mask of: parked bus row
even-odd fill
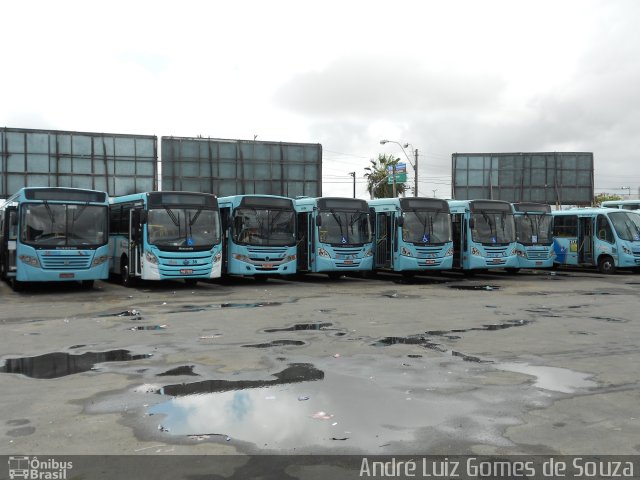
[[[617,268],[640,268],[640,213],[610,208],[551,211],[550,206],[532,203],[513,204],[495,200],[445,200],[429,198],[398,198],[370,200],[331,197],[294,199],[267,195],[241,195],[224,197],[192,192],[150,192],[110,198],[103,192],[76,188],[23,188],[0,207],[0,276],[18,287],[25,281],[79,281],[87,287],[111,274],[121,277],[123,285],[131,286],[138,280],[182,279],[189,283],[231,275],[253,276],[257,279],[301,273],[325,273],[334,278],[349,272],[394,271],[410,276],[420,272],[456,269],[467,272],[501,269],[516,273],[520,268],[550,268],[555,265],[596,266],[603,273],[612,273]]]

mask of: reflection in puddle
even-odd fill
[[[254,303],[223,303],[219,304],[197,305],[181,305],[178,310],[172,310],[165,313],[169,314],[178,313],[185,313],[198,312],[215,309],[234,308],[254,308],[274,306],[279,306],[283,304],[280,302],[258,302]]]
[[[499,290],[501,287],[497,285],[449,285],[448,288],[460,290],[471,290],[490,291]]]
[[[567,369],[555,367],[539,366],[534,366],[524,363],[503,363],[494,365],[495,367],[502,370],[520,373],[537,377],[534,386],[543,389],[565,393],[573,393],[578,389],[585,388],[596,387],[598,383],[587,379],[592,375],[577,372]]]
[[[264,332],[270,333],[293,331],[318,330],[324,330],[333,325],[332,323],[320,322],[315,323],[307,323],[297,324],[289,327],[265,329]]]
[[[256,344],[242,345],[242,347],[255,348],[265,348],[281,346],[298,346],[305,345],[305,341],[287,340],[276,340],[266,343]]]
[[[319,382],[313,382],[229,391],[177,397],[149,408],[148,413],[167,417],[158,419],[168,435],[206,436],[220,435],[220,438],[251,442],[261,447],[298,450],[323,445],[332,445],[337,441],[346,446],[355,446],[366,451],[375,451],[384,443],[408,440],[417,426],[424,427],[439,425],[447,418],[471,413],[472,402],[452,398],[442,401],[442,397],[435,395],[407,398],[407,393],[401,389],[384,389],[368,378],[331,373]]]
[[[208,393],[224,392],[232,390],[236,390],[265,387],[293,383],[322,380],[325,373],[309,364],[292,364],[284,370],[273,375],[274,380],[240,380],[236,381],[222,380],[210,380],[186,384],[176,384],[166,386],[160,389],[158,393],[165,395],[179,396]]]
[[[135,355],[126,350],[114,350],[106,352],[88,352],[77,355],[59,352],[51,353],[33,357],[7,359],[4,366],[0,368],[0,372],[22,374],[32,378],[45,379],[56,378],[92,370],[95,364],[106,362],[129,361],[150,358],[152,354],[143,354]]]
[[[193,371],[194,367],[193,365],[187,365],[185,366],[181,366],[177,367],[156,375],[157,376],[178,376],[182,375],[193,376],[200,376]]]

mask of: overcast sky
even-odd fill
[[[351,196],[352,184],[348,172],[355,171],[359,197],[367,198],[363,173],[370,160],[382,153],[405,157],[397,144],[379,145],[382,138],[410,144],[419,151],[420,195],[450,197],[452,152],[594,151],[596,192],[626,193],[629,185],[636,194],[640,185],[640,2],[633,0],[518,1],[510,0],[386,1],[182,1],[19,1],[2,3],[0,99],[0,126],[99,132],[227,138],[319,143],[323,144],[324,195]]]

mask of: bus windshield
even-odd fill
[[[623,212],[617,212],[613,213],[610,213],[609,216],[618,236],[623,240],[632,241],[640,241],[640,215],[635,213]]]
[[[21,239],[23,243],[41,247],[80,247],[104,245],[107,241],[107,207],[103,206],[84,204],[70,204],[50,203],[45,200],[42,204],[28,203],[22,206],[22,226]]]
[[[198,208],[172,208],[165,206],[164,208],[150,209],[147,222],[148,242],[159,247],[211,247],[220,241],[220,225],[217,210]]]
[[[510,243],[515,242],[515,226],[513,216],[511,213],[492,211],[482,211],[472,214],[473,223],[472,232],[472,238],[474,242],[483,244]]]
[[[371,242],[371,230],[368,213],[360,211],[348,211],[332,209],[328,211],[321,211],[319,215],[321,219],[321,225],[319,228],[319,241],[325,243],[339,245],[360,245]]]
[[[267,246],[289,246],[295,244],[294,213],[292,210],[261,208],[249,208],[243,207],[235,210],[234,215],[234,232],[233,239],[236,243]]]
[[[526,213],[514,215],[517,238],[517,241],[524,245],[542,244],[549,245],[552,243],[552,216],[548,214],[534,214]]]
[[[403,212],[403,221],[402,234],[404,242],[427,244],[440,244],[451,241],[451,236],[450,215],[446,212],[434,210],[412,210]]]

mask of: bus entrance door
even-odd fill
[[[2,243],[0,246],[0,277],[6,278],[9,273],[16,271],[17,232],[18,228],[18,224],[17,207],[7,207],[5,211],[4,220],[2,228]]]
[[[376,238],[375,257],[375,268],[391,268],[392,230],[391,213],[376,213],[375,238]]]
[[[593,219],[589,216],[584,218],[579,218],[578,247],[578,264],[593,264]]]
[[[312,231],[313,233],[313,227],[310,223],[311,215],[307,212],[303,212],[297,214],[297,231],[296,235],[297,253],[297,270],[301,272],[310,270],[310,241],[309,240],[313,238]]]
[[[137,277],[141,275],[141,260],[143,241],[141,216],[142,208],[134,208],[130,210],[129,227],[128,257],[129,261],[129,271],[133,273],[130,274]]]
[[[453,260],[453,268],[462,268],[462,256],[463,246],[462,242],[463,228],[462,229],[463,221],[463,214],[451,214],[452,222],[452,235],[454,251]]]

